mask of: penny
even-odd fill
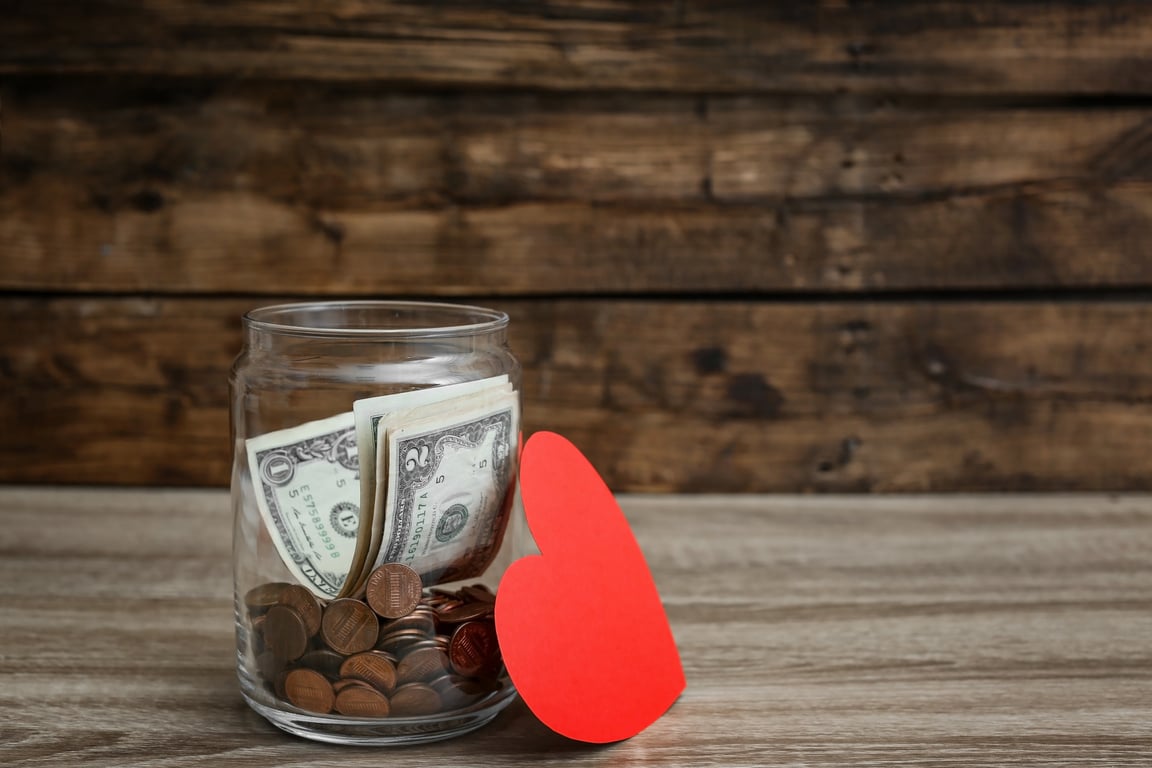
[[[424,648],[410,652],[402,658],[399,665],[396,669],[397,679],[402,684],[420,681],[443,674],[449,670],[448,656],[434,648]]]
[[[435,690],[441,697],[442,703],[445,707],[454,708],[462,705],[470,698],[462,694],[454,681],[452,676],[445,674],[427,681],[427,684]]]
[[[441,696],[443,702],[446,707],[457,707],[464,706],[500,689],[501,683],[484,679],[469,678],[453,674],[438,677],[428,682]]]
[[[460,623],[490,616],[494,613],[494,604],[486,602],[470,602],[441,612],[439,617],[442,622],[451,624]]]
[[[274,652],[267,650],[258,655],[255,660],[261,678],[266,681],[274,681],[279,674],[284,670],[285,661],[277,656]]]
[[[477,584],[463,587],[460,591],[461,596],[468,598],[474,601],[483,602],[494,603],[496,599],[495,595],[485,584]]]
[[[410,716],[431,715],[439,712],[442,707],[442,701],[440,695],[431,687],[423,683],[409,683],[396,689],[390,700],[393,715],[400,716]]]
[[[342,690],[348,687],[357,686],[361,687],[372,688],[372,686],[366,682],[362,680],[351,678],[342,678],[332,682],[333,691],[338,694]]]
[[[323,714],[331,711],[335,700],[335,696],[331,685],[323,675],[313,669],[299,668],[289,672],[284,682],[285,695],[289,702],[302,709]]]
[[[392,661],[383,653],[378,651],[368,651],[353,655],[347,658],[341,666],[339,672],[340,678],[352,678],[362,680],[384,692],[391,692],[397,685],[397,670]]]
[[[390,712],[389,700],[384,694],[372,688],[364,686],[348,686],[341,690],[335,697],[334,706],[337,712],[344,715],[354,717],[374,717],[378,718],[387,717]]]
[[[341,665],[345,662],[345,657],[329,649],[322,648],[306,652],[299,660],[299,664],[320,672],[330,678],[337,678],[340,674]]]
[[[472,621],[460,625],[453,634],[449,649],[449,656],[452,668],[460,674],[471,677],[484,673],[493,673],[499,664],[499,648],[494,626],[490,621]]]
[[[434,638],[424,638],[405,645],[402,649],[403,655],[407,655],[421,649],[436,649],[439,647]]]
[[[394,619],[406,616],[418,605],[422,594],[422,585],[420,577],[413,569],[400,563],[386,563],[377,568],[369,575],[366,585],[366,598],[373,611],[383,617]]]
[[[277,605],[267,610],[263,633],[266,647],[279,658],[288,661],[298,659],[307,649],[309,637],[303,620],[295,610],[283,605]]]
[[[438,620],[438,616],[434,608],[428,605],[421,604],[404,620],[411,619],[414,623],[418,622],[422,625],[429,621],[433,626],[433,631]]]
[[[251,630],[248,636],[249,643],[254,655],[258,655],[267,649],[264,636],[264,625],[266,621],[266,614],[261,614],[252,619],[250,627]]]
[[[285,582],[271,582],[254,587],[245,594],[244,601],[250,615],[256,615],[264,612],[278,603],[282,591],[292,585]]]
[[[379,631],[379,622],[375,613],[364,603],[348,597],[332,601],[324,610],[321,625],[321,634],[324,641],[332,650],[342,654],[349,655],[371,649],[376,642]]]
[[[273,690],[278,699],[287,700],[287,696],[285,688],[286,681],[289,671],[287,670],[282,670],[277,674],[273,683]]]
[[[421,630],[405,629],[395,632],[391,632],[380,637],[374,646],[379,650],[381,650],[397,653],[405,649],[409,646],[428,638]]]
[[[416,630],[428,637],[432,637],[435,632],[435,620],[433,616],[420,613],[419,608],[406,616],[388,622],[381,627],[382,635],[403,630]]]
[[[432,606],[436,614],[438,621],[445,611],[450,611],[465,605],[464,601],[456,599],[449,599],[444,601],[438,602]]]
[[[304,587],[299,585],[289,585],[281,592],[279,604],[292,608],[298,613],[303,621],[309,637],[314,636],[320,629],[322,611],[320,604],[314,595]]]
[[[480,697],[494,692],[499,690],[503,686],[499,681],[487,678],[456,678],[455,683],[459,691],[463,694],[470,697]]]

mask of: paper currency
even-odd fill
[[[484,379],[356,400],[353,405],[361,470],[360,506],[363,511],[360,534],[351,563],[351,573],[341,596],[355,594],[362,585],[371,569],[364,566],[371,563],[379,547],[384,512],[383,503],[376,505],[376,498],[383,498],[382,489],[387,485],[387,472],[376,473],[378,466],[386,466],[386,455],[377,449],[382,423],[396,425],[405,421],[413,411],[419,408],[444,403],[476,393],[499,389],[511,393],[511,386],[507,374]]]
[[[451,401],[414,409],[398,421],[380,421],[379,440],[387,446],[387,461],[378,463],[377,472],[387,471],[387,481],[379,483],[381,497],[375,502],[385,510],[378,536],[379,546],[368,570],[387,562],[401,562],[418,571],[426,585],[468,578],[481,574],[498,551],[508,520],[513,474],[511,468],[517,446],[519,426],[518,398],[509,388],[494,388]]]
[[[353,403],[356,427],[356,438],[363,470],[361,494],[361,506],[366,509],[370,508],[375,492],[376,445],[379,421],[383,418],[422,406],[448,400],[499,386],[507,385],[509,380],[506,374],[484,379],[360,399]]]
[[[360,524],[361,501],[359,452],[357,445],[354,414],[350,412],[250,438],[245,445],[259,510],[284,563],[299,581],[321,597],[329,598],[338,595],[346,580],[353,560]]]

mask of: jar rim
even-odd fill
[[[243,322],[248,329],[272,334],[309,337],[342,337],[363,339],[378,338],[390,340],[480,335],[500,330],[507,326],[509,318],[505,312],[480,306],[442,302],[387,300],[322,300],[265,305],[250,310],[243,315]]]

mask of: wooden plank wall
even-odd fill
[[[512,313],[515,348],[524,363],[527,427],[569,434],[621,492],[1149,490],[1152,486],[1152,305],[1152,6],[1142,2],[730,2],[591,0],[529,3],[122,0],[18,2],[0,15],[0,482],[224,485],[228,475],[226,370],[239,345],[239,314],[255,305],[299,297],[438,297],[494,305]]]

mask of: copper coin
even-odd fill
[[[486,602],[470,602],[441,612],[439,616],[440,620],[445,623],[460,623],[490,616],[494,613],[494,604]]]
[[[473,601],[494,603],[496,599],[495,595],[485,584],[476,584],[463,587],[460,591],[461,596],[469,599]]]
[[[498,691],[502,687],[502,683],[496,680],[488,678],[468,678],[461,677],[453,679],[458,690],[463,694],[470,697],[480,697]]]
[[[392,714],[398,716],[417,716],[434,714],[442,710],[442,701],[440,695],[431,687],[423,683],[409,683],[396,689],[391,698]]]
[[[263,632],[266,619],[266,615],[262,614],[253,618],[251,622],[248,638],[250,646],[254,655],[258,655],[266,649],[266,645]]]
[[[289,661],[297,659],[307,650],[309,637],[306,631],[304,622],[296,611],[286,606],[278,605],[268,609],[263,632],[266,647],[281,659]]]
[[[428,683],[440,694],[445,705],[453,707],[463,706],[498,690],[502,687],[501,683],[484,679],[469,678],[457,675],[445,675],[432,680]]]
[[[465,601],[454,598],[450,598],[439,602],[431,606],[436,613],[437,619],[446,611],[449,611],[462,606],[465,605]]]
[[[273,682],[276,678],[284,669],[285,665],[285,661],[277,656],[274,652],[267,650],[256,657],[256,663],[259,674],[262,679],[269,682]]]
[[[319,631],[322,611],[320,604],[314,595],[304,587],[299,585],[289,585],[281,592],[279,604],[292,608],[299,614],[304,623],[309,637],[313,636]]]
[[[417,630],[431,638],[435,632],[435,621],[433,616],[414,611],[408,615],[388,622],[381,627],[382,635],[403,630]]]
[[[423,648],[408,653],[401,660],[396,670],[398,682],[402,684],[420,681],[441,675],[448,671],[450,667],[447,655],[435,648]]]
[[[343,654],[349,655],[371,649],[376,642],[379,631],[379,624],[377,616],[367,604],[351,598],[344,598],[332,601],[324,611],[321,626],[321,633],[324,641],[331,649]]]
[[[335,696],[334,706],[337,712],[347,716],[383,718],[388,716],[390,712],[389,700],[383,693],[371,687],[351,685],[344,688]]]
[[[349,656],[340,667],[340,677],[357,679],[365,681],[381,691],[390,692],[397,686],[397,670],[393,663],[384,653],[377,651],[368,651]]]
[[[419,621],[422,625],[425,622],[431,622],[434,628],[438,621],[438,616],[435,610],[430,606],[420,605],[406,618],[411,619],[415,622]]]
[[[262,613],[278,603],[281,592],[292,584],[284,582],[272,582],[259,585],[245,593],[244,601],[250,615],[256,615]]]
[[[435,650],[439,647],[433,638],[424,638],[406,645],[402,649],[402,655],[410,654],[421,649],[430,649]]]
[[[450,687],[454,687],[453,676],[450,672],[445,672],[426,681],[427,684],[442,693]]]
[[[474,676],[487,672],[491,673],[499,666],[500,660],[498,642],[494,626],[490,621],[472,621],[459,626],[452,636],[449,649],[449,655],[453,669],[464,676]]]
[[[331,685],[323,675],[313,669],[299,668],[289,672],[284,682],[284,688],[287,700],[299,708],[318,713],[327,713],[331,711],[334,704],[335,696]]]
[[[309,651],[301,656],[298,663],[303,666],[319,671],[327,677],[334,678],[339,677],[341,665],[345,662],[345,657],[329,649],[322,648]]]
[[[350,678],[341,678],[331,682],[334,693],[338,694],[342,690],[348,687],[355,686],[373,688],[366,681]]]
[[[373,610],[382,617],[395,619],[408,615],[419,603],[422,593],[422,583],[419,575],[411,568],[400,563],[387,563],[378,567],[369,575],[366,585],[366,599]]]
[[[273,684],[273,690],[277,698],[281,700],[287,700],[287,696],[285,688],[286,681],[289,671],[287,670],[283,670],[278,673]]]
[[[452,708],[460,706],[470,698],[461,693],[450,675],[445,674],[427,681],[427,684],[435,690],[441,696],[442,704],[446,707]]]
[[[422,631],[411,629],[403,629],[398,631],[389,633],[380,637],[375,645],[378,650],[382,650],[397,653],[402,651],[413,644],[429,638]]]

